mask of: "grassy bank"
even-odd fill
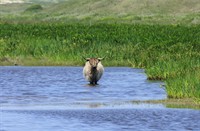
[[[105,66],[127,66],[145,68],[149,80],[164,80],[166,83],[166,88],[169,98],[191,98],[194,100],[200,100],[200,25],[187,26],[179,25],[149,25],[133,24],[135,25],[127,24],[97,24],[93,25],[75,24],[65,24],[59,23],[55,24],[42,23],[38,24],[0,24],[0,64],[3,65],[15,64],[22,65],[82,65],[84,62],[81,56],[89,57],[96,56],[101,57],[106,56],[106,60],[103,62]]]

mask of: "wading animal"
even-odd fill
[[[105,59],[103,58],[84,58],[86,61],[85,65],[83,69],[83,74],[86,80],[90,82],[90,84],[94,85],[98,84],[97,83],[100,79],[103,74],[104,70],[104,68],[102,64],[101,65],[101,60]]]

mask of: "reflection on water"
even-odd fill
[[[82,67],[0,67],[0,125],[0,130],[11,131],[36,131],[40,130],[45,131],[55,130],[62,131],[69,130],[73,131],[90,130],[100,131],[105,130],[136,130],[140,131],[153,130],[200,130],[200,112],[198,111],[186,109],[169,109],[161,104],[151,104],[135,103],[132,101],[143,100],[148,100],[163,99],[167,97],[164,89],[159,86],[164,83],[148,81],[142,69],[136,69],[121,67],[113,67],[105,68],[105,73],[97,86],[93,87],[89,86],[82,76]]]

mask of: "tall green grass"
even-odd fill
[[[171,25],[155,25],[107,24],[83,25],[85,24],[69,24],[57,23],[53,24],[47,23],[39,24],[0,24],[0,59],[1,65],[16,63],[22,65],[82,65],[84,62],[81,56],[90,57],[101,57],[106,56],[106,60],[102,62],[107,66],[128,66],[145,68],[149,80],[162,80],[166,82],[166,88],[169,98],[192,98],[196,100],[200,100],[200,25],[193,26]]]

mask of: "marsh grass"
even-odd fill
[[[42,23],[38,24],[0,24],[0,59],[1,65],[79,65],[83,65],[84,61],[81,57],[100,57],[107,56],[103,63],[106,66],[127,66],[145,68],[149,80],[161,80],[166,81],[166,88],[169,98],[191,98],[196,100],[200,100],[200,26],[164,25],[118,24],[97,24],[93,25],[56,23],[52,24],[48,23]]]

